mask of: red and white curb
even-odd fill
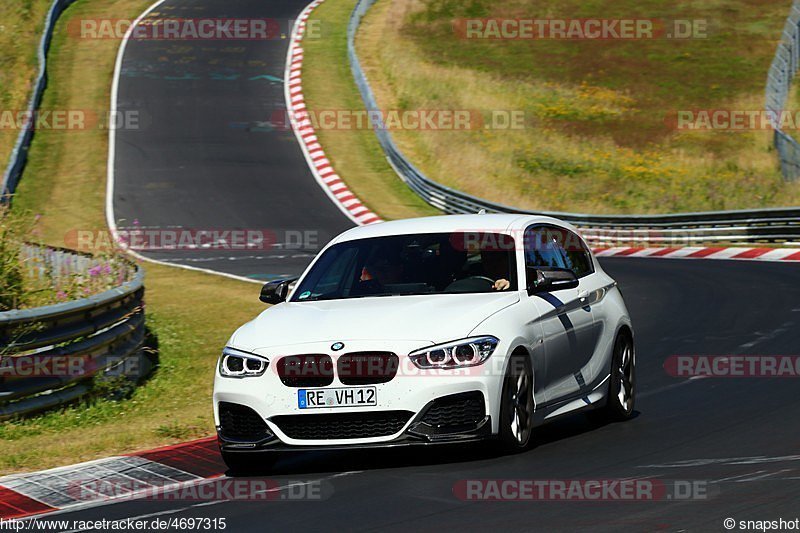
[[[613,247],[611,248],[598,248],[594,250],[596,257],[629,257],[687,259],[716,259],[739,260],[773,261],[786,262],[796,261],[800,262],[800,248],[756,248],[734,247],[677,247],[669,248]]]
[[[310,13],[325,0],[314,0],[302,11],[295,24],[290,40],[285,73],[285,97],[289,120],[313,175],[322,188],[340,210],[359,226],[383,221],[363,204],[336,173],[330,161],[323,150],[307,112],[302,86],[303,49],[301,45]]]
[[[0,477],[0,519],[17,519],[57,511],[101,505],[113,500],[130,499],[222,476],[226,470],[218,451],[216,438],[212,437],[129,455],[112,457],[33,473],[17,474]],[[109,487],[113,492],[113,496],[108,494]]]

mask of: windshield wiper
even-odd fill
[[[356,299],[374,297],[384,297],[397,296],[418,295],[444,294],[446,293],[438,293],[431,291],[422,292],[418,291],[413,291],[409,292],[391,292],[368,294],[362,294],[346,296],[327,296],[323,295],[310,297],[299,301],[301,302],[318,301],[343,300],[352,299]]]
[[[377,297],[396,296],[418,295],[422,295],[437,294],[429,291],[425,292],[413,291],[411,292],[389,292],[385,293],[367,294],[347,297],[350,298]]]

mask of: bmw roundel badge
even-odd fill
[[[335,342],[337,343],[332,344],[331,349],[334,351],[338,351],[343,349],[344,347],[344,343],[340,342]]]

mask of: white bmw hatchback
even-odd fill
[[[630,418],[634,407],[635,377],[634,332],[618,286],[603,270],[574,227],[553,218],[524,215],[455,215],[396,221],[354,228],[331,240],[298,280],[281,280],[265,284],[260,299],[273,305],[233,334],[223,352],[216,371],[213,402],[221,454],[232,470],[244,470],[274,451],[440,444],[495,439],[509,450],[526,448],[533,428],[562,415],[592,409],[613,420]]]

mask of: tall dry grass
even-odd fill
[[[488,117],[493,110],[521,110],[525,115],[523,129],[480,128],[469,131],[395,130],[392,135],[405,154],[433,180],[505,204],[535,209],[603,213],[642,213],[711,210],[796,205],[800,200],[800,184],[787,184],[781,179],[769,131],[723,132],[668,130],[670,116],[678,107],[669,107],[672,93],[676,106],[697,100],[699,108],[760,109],[763,105],[763,79],[754,88],[750,80],[730,80],[741,85],[718,98],[696,85],[708,82],[699,71],[681,92],[681,65],[647,73],[649,81],[598,76],[560,76],[552,64],[537,75],[524,72],[525,61],[547,61],[548,46],[568,51],[570,43],[536,44],[537,48],[523,48],[525,43],[461,43],[445,25],[465,7],[414,0],[379,1],[366,18],[357,40],[358,51],[382,109],[457,109],[478,110]],[[664,54],[662,64],[684,61],[681,57],[669,58],[675,43],[667,41],[608,48],[593,70],[615,69],[615,62],[645,60],[644,54]],[[759,43],[752,70],[757,73],[762,66],[764,78],[771,59],[769,46]],[[510,0],[491,3],[489,16],[524,7]],[[747,29],[765,38],[781,28],[765,24]],[[580,43],[572,62],[585,61],[591,44]],[[694,4],[698,10],[724,13],[723,7],[704,2]],[[663,95],[659,75],[675,88]],[[598,14],[608,1],[591,2]],[[728,55],[708,56],[716,65]],[[475,61],[461,48],[471,46]],[[622,2],[634,12],[636,1]],[[781,22],[774,9],[771,21]],[[530,6],[518,13],[530,13],[534,8]],[[730,55],[730,62],[735,65],[738,56]],[[693,15],[684,5],[685,17]],[[613,8],[624,9],[617,1]]]

